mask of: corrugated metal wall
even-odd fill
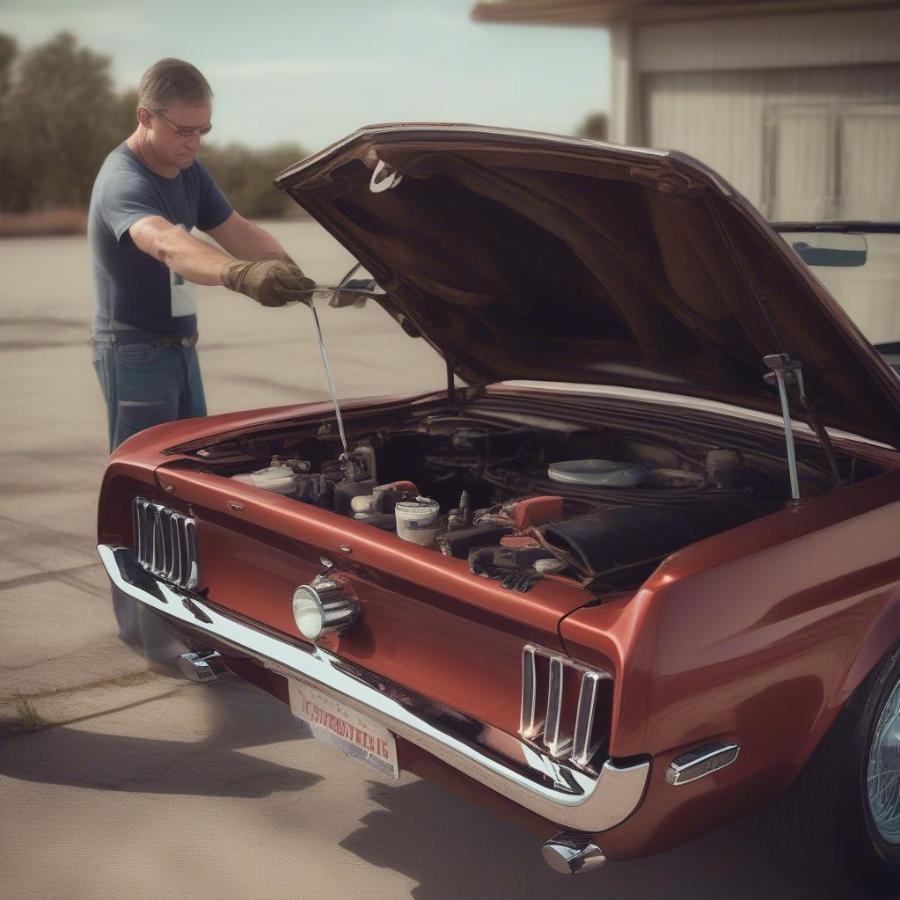
[[[861,9],[807,13],[716,18],[711,7],[711,17],[685,21],[642,24],[637,30],[634,52],[636,69],[644,73],[713,70],[745,70],[767,68],[792,68],[900,62],[900,8]]]
[[[867,238],[868,248],[868,262],[861,268],[817,267],[814,272],[839,302],[864,335],[873,343],[888,343],[900,341],[900,304],[897,297],[897,286],[900,281],[900,243],[897,235],[869,234]]]
[[[620,67],[627,76],[621,83],[612,118],[619,140],[688,152],[717,170],[772,220],[863,219],[900,220],[900,9],[863,9],[661,22],[620,27]],[[872,237],[868,264],[862,269],[823,268],[816,271],[872,342],[900,341],[900,306],[895,291],[900,272],[900,243],[894,235]]]
[[[843,113],[837,121],[838,160],[837,183],[840,217],[846,219],[900,219],[900,103],[889,107],[859,105]]]
[[[643,74],[641,84],[641,142],[651,146],[678,149],[693,155],[717,170],[767,215],[774,198],[788,197],[792,193],[808,196],[833,176],[820,173],[830,165],[824,154],[833,152],[829,121],[801,112],[812,107],[834,110],[844,118],[860,104],[900,104],[900,63],[864,66],[747,71],[670,72]],[[855,191],[857,196],[877,197],[887,180],[897,179],[898,159],[895,154],[875,150],[875,143],[891,145],[893,128],[880,119],[878,125],[860,120],[859,125],[844,132],[848,151],[871,147],[870,169],[854,166],[856,183],[836,186]],[[784,200],[777,211],[782,216],[796,214]],[[886,217],[872,210],[867,217]],[[778,175],[771,168],[777,159]],[[831,184],[829,191],[833,196],[837,188]],[[789,107],[798,113],[792,118]]]

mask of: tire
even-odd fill
[[[791,788],[776,802],[774,810],[776,827],[787,853],[819,883],[827,896],[842,898],[893,898],[900,892],[900,644],[860,684]],[[883,774],[885,749],[896,759],[895,776]],[[874,760],[881,760],[881,777]],[[884,729],[888,722],[894,722],[894,728]]]

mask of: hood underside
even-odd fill
[[[765,355],[782,353],[801,364],[806,395],[824,423],[895,445],[900,444],[900,382],[811,273],[747,201],[703,165],[684,155],[472,126],[387,125],[368,128],[283,172],[275,181],[359,259],[387,293],[379,302],[411,331],[421,333],[467,382],[523,379],[619,385],[715,399],[776,413],[780,411],[777,389],[764,383]],[[807,417],[794,391],[794,415]]]

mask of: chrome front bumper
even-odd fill
[[[649,774],[649,761],[620,767],[607,759],[596,776],[561,763],[511,735],[505,735],[503,756],[460,734],[454,727],[454,717],[421,711],[435,709],[434,704],[417,704],[415,710],[392,690],[389,694],[379,688],[378,676],[348,664],[322,649],[301,647],[227,615],[212,605],[179,591],[148,574],[137,563],[131,550],[100,544],[97,551],[113,583],[130,597],[196,632],[214,637],[217,641],[254,658],[272,670],[313,686],[384,725],[397,735],[428,752],[455,769],[540,816],[569,829],[587,833],[602,832],[620,823],[639,806]],[[465,719],[456,714],[457,725]]]

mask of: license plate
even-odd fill
[[[395,779],[400,778],[395,737],[387,728],[361,713],[324,694],[319,690],[289,679],[290,707],[293,715],[307,723],[314,737],[338,748],[348,755],[366,763],[378,771]]]

